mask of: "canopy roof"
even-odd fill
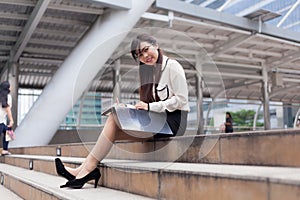
[[[291,23],[283,18],[291,17],[293,12],[299,1],[284,1],[291,3],[282,7],[277,13],[266,10],[266,6],[276,4],[276,0],[252,1],[252,5],[241,7],[245,1],[216,1],[208,0],[204,1],[156,0],[155,4],[141,18],[133,31],[107,62],[107,66],[103,72],[101,77],[92,84],[91,89],[110,93],[113,89],[113,76],[111,72],[116,60],[120,60],[121,74],[129,75],[122,80],[122,91],[131,91],[136,89],[137,85],[132,83],[136,78],[136,65],[130,57],[128,44],[133,33],[148,30],[158,38],[158,42],[167,55],[176,57],[184,66],[190,86],[196,86],[195,77],[197,66],[201,66],[207,69],[216,68],[223,82],[207,80],[205,84],[213,87],[226,88],[226,98],[258,100],[262,99],[261,84],[264,77],[261,73],[265,70],[268,75],[270,100],[291,103],[300,103],[299,85],[300,79],[300,37],[297,28],[300,23],[296,21]],[[28,0],[1,0],[0,5],[0,69],[3,74],[5,67],[10,66],[8,61],[17,63],[19,70],[19,88],[44,88],[67,57],[92,26],[96,19],[112,9],[130,9],[131,0],[113,1],[101,0],[97,1],[87,0],[46,0],[42,1]],[[211,97],[211,93],[207,87],[204,91],[206,96]],[[237,12],[234,8],[239,4],[241,10]],[[205,77],[205,73],[197,73]]]

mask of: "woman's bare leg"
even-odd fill
[[[108,154],[116,138],[122,140],[132,140],[135,138],[131,136],[126,134],[120,130],[116,124],[112,115],[110,115],[107,120],[101,133],[95,145],[92,150],[86,158],[84,162],[77,168],[72,168],[66,167],[66,169],[78,179],[83,177],[96,168],[98,163]]]

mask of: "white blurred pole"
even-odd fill
[[[280,27],[289,16],[297,7],[300,3],[300,0],[298,0],[291,8],[280,21],[280,22],[275,26]]]
[[[82,40],[66,59],[54,76],[49,84],[45,88],[43,92],[16,130],[16,140],[10,143],[10,147],[40,146],[48,144],[64,119],[66,115],[95,77],[107,60],[118,46],[125,38],[128,32],[133,28],[136,23],[152,4],[155,0],[132,0],[132,6],[130,10],[114,10],[101,17],[99,17],[87,35]]]

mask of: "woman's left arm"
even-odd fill
[[[14,123],[12,115],[11,108],[9,105],[8,107],[6,107],[7,116],[9,120],[9,122],[8,127],[12,127]]]
[[[12,99],[11,95],[8,95],[8,104],[9,106],[5,108],[6,110],[7,115],[9,122],[8,127],[12,127],[14,123],[14,120],[13,120],[11,108],[12,104]]]

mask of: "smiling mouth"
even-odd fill
[[[152,57],[150,57],[146,59],[146,62],[151,62],[152,61]]]

